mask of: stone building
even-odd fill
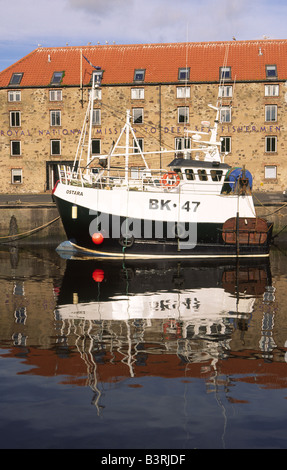
[[[100,75],[101,84],[95,105],[93,128],[92,155],[108,152],[120,133],[126,118],[126,110],[130,109],[132,122],[141,146],[147,152],[168,149],[181,149],[190,147],[190,138],[184,138],[184,129],[201,130],[203,120],[214,121],[214,111],[207,107],[209,103],[215,105],[219,94],[222,107],[221,112],[219,130],[225,162],[233,166],[245,166],[253,173],[254,189],[265,191],[281,191],[286,187],[287,165],[285,158],[287,119],[287,40],[268,40],[197,43],[127,45],[103,45],[80,47],[48,48],[40,47],[0,73],[0,148],[1,178],[0,193],[36,193],[51,190],[57,179],[57,165],[64,161],[73,162],[86,111],[93,72]],[[154,168],[165,167],[174,156],[162,154],[148,162]],[[140,163],[133,161],[131,171],[140,171]]]

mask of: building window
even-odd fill
[[[277,105],[266,105],[265,108],[265,121],[268,122],[273,122],[277,121]]]
[[[190,87],[186,87],[182,86],[181,87],[177,87],[177,98],[190,98]]]
[[[11,180],[12,184],[22,184],[22,169],[11,169]]]
[[[54,72],[52,77],[51,84],[54,85],[59,85],[61,83],[64,76],[64,72],[63,71],[61,72]]]
[[[191,138],[189,137],[181,137],[179,138],[175,138],[175,148],[177,151],[181,151],[190,149],[191,147]]]
[[[144,88],[132,88],[131,91],[131,99],[144,99]]]
[[[233,92],[233,90],[232,86],[220,86],[219,89],[219,97],[226,98],[232,98]]]
[[[188,123],[189,121],[189,107],[179,107],[178,110],[178,123]]]
[[[21,154],[21,141],[11,141],[11,156],[20,156]]]
[[[92,125],[97,125],[97,126],[101,125],[101,110],[99,109],[93,109],[93,112]]]
[[[277,152],[277,136],[267,136],[265,139],[265,152],[268,153],[272,153]]]
[[[97,155],[101,153],[101,140],[99,139],[92,139],[91,142],[91,149],[92,155]]]
[[[21,91],[17,90],[18,91],[9,91],[8,94],[8,102],[20,102],[21,100]]]
[[[21,125],[21,115],[20,111],[10,111],[10,126],[13,127],[20,127]]]
[[[278,84],[275,84],[271,85],[265,85],[265,96],[279,96],[279,86]]]
[[[221,137],[221,152],[224,153],[231,153],[231,137]]]
[[[231,80],[231,67],[220,67],[220,80]]]
[[[183,81],[188,81],[190,78],[190,68],[179,68],[178,73],[178,80]]]
[[[140,151],[141,150],[143,152],[144,139],[142,138],[138,138],[136,143],[135,139],[133,139],[133,152],[135,153],[139,153]],[[140,150],[139,149],[140,147]]]
[[[92,85],[93,81],[93,77],[95,77],[95,85],[100,86],[101,86],[101,84],[103,76],[103,70],[94,70],[91,77],[91,82],[90,82]]]
[[[269,166],[265,166],[264,171],[265,169],[265,179],[277,179],[277,167],[274,165],[267,165]]]
[[[51,155],[61,155],[61,140],[51,140]]]
[[[135,108],[132,110],[133,122],[135,124],[142,124],[143,122],[143,109],[141,108]]]
[[[59,110],[53,110],[51,111],[50,112],[50,125],[53,126],[61,126],[61,111]]]
[[[267,65],[266,68],[266,78],[277,78],[277,69],[276,65]]]
[[[220,111],[220,122],[225,123],[231,122],[231,108],[229,107],[222,107]]]
[[[137,82],[143,82],[145,78],[145,69],[135,69],[134,74],[134,81]]]
[[[19,85],[21,82],[23,75],[23,73],[13,73],[11,78],[10,81],[9,85]]]
[[[49,93],[50,102],[51,101],[62,101],[62,90],[51,90]]]

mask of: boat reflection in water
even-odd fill
[[[269,265],[269,261],[261,261],[256,264],[225,264],[168,263],[138,262],[119,263],[108,261],[67,259],[66,272],[59,292],[55,317],[61,329],[61,338],[66,338],[69,343],[76,346],[88,368],[89,384],[95,391],[94,403],[98,404],[100,397],[99,382],[116,382],[125,378],[149,375],[167,377],[187,377],[182,367],[189,365],[188,376],[201,376],[205,369],[211,376],[218,362],[228,358],[234,332],[239,332],[241,342],[252,320],[256,300],[262,305],[262,300],[267,302],[274,299]],[[272,340],[272,336],[262,336],[260,340],[263,352],[269,350],[268,342]]]

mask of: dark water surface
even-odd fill
[[[287,270],[286,255],[282,250],[273,249],[269,261],[253,264],[162,263],[144,262],[130,263],[100,262],[96,260],[65,260],[58,255],[53,247],[43,249],[32,247],[22,249],[2,247],[0,251],[1,301],[0,316],[0,413],[1,449],[50,449],[62,448],[91,449],[240,449],[287,449]]]

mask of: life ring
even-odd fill
[[[163,176],[161,179],[161,185],[167,187],[174,187],[178,186],[180,182],[180,178],[178,174],[175,172],[171,171],[167,173],[163,175]]]
[[[181,336],[181,327],[179,323],[173,320],[169,320],[169,321],[163,324],[163,330],[165,335],[170,334],[176,334],[177,338]]]

